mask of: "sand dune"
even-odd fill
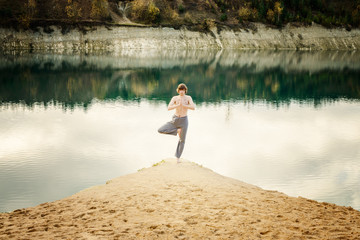
[[[210,170],[187,161],[177,164],[174,159],[168,159],[159,165],[108,181],[105,185],[92,187],[67,198],[58,201],[46,203],[33,207],[0,214],[0,239],[360,239],[360,212],[348,207],[343,207],[327,203],[322,203],[300,197],[296,198],[274,191],[267,191],[249,184],[217,174]]]

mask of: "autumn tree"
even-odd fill
[[[34,17],[37,11],[36,9],[37,5],[35,0],[29,0],[24,4],[22,13],[19,15],[18,19],[17,19],[21,26],[28,29],[31,21]]]
[[[245,6],[240,7],[238,11],[238,15],[240,20],[255,20],[258,16],[258,10],[256,8],[252,8],[251,3],[247,2],[243,5]]]
[[[266,15],[268,21],[272,23],[275,21],[275,14],[273,10],[272,9],[268,9],[267,13],[267,17]]]
[[[65,6],[65,11],[67,15],[67,17],[73,20],[78,19],[82,17],[82,8],[80,7],[78,2],[72,0],[68,0],[67,3],[66,8]]]
[[[280,17],[283,11],[283,7],[282,7],[280,2],[276,1],[278,2],[275,2],[274,7],[274,15],[275,15],[277,19],[277,23],[280,23]]]
[[[90,16],[91,18],[98,19],[105,18],[109,16],[108,7],[108,0],[92,0],[92,4]]]
[[[160,11],[159,9],[152,0],[134,0],[132,6],[132,11],[131,13],[133,18],[141,20],[150,23],[156,22],[159,20],[160,16]]]

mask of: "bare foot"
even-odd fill
[[[180,163],[181,162],[179,157],[178,159],[177,157],[177,163]]]

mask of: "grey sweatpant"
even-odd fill
[[[180,127],[182,129],[181,132],[175,155],[179,159],[184,149],[185,140],[188,126],[188,120],[187,116],[183,117],[179,117],[175,115],[172,118],[172,120],[166,123],[158,129],[158,132],[161,133],[166,134],[170,134],[175,136],[177,135],[177,131]]]

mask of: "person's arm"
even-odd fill
[[[195,105],[191,97],[192,96],[189,96],[188,103],[188,104],[182,106],[188,109],[195,110]]]
[[[172,110],[180,106],[180,100],[178,104],[175,104],[175,102],[176,98],[174,97],[173,97],[170,102],[168,106],[168,110]]]

